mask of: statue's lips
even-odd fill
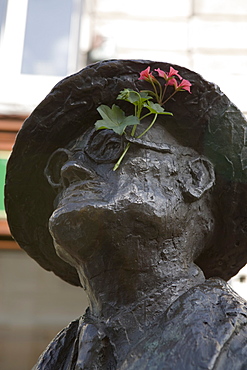
[[[91,194],[92,198],[98,198],[98,195],[104,193],[104,189],[105,185],[97,181],[92,180],[89,180],[85,181],[78,181],[71,184],[61,192],[60,199],[81,197],[84,198],[88,198],[88,195]]]
[[[110,201],[111,196],[111,192],[107,184],[98,181],[90,180],[85,181],[78,181],[71,184],[58,195],[57,209],[62,213],[65,212],[69,208],[77,209],[81,209],[89,205],[93,205],[95,207],[102,205],[107,208],[106,206]]]

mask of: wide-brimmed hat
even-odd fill
[[[199,74],[182,67],[166,63],[143,60],[109,60],[90,65],[79,72],[59,82],[26,120],[17,136],[13,151],[8,162],[5,191],[5,202],[8,221],[12,235],[22,248],[44,268],[53,272],[66,281],[74,285],[81,285],[76,269],[58,257],[55,251],[52,239],[48,229],[48,221],[54,209],[53,203],[56,195],[44,175],[44,169],[51,154],[57,149],[65,146],[91,126],[100,118],[96,109],[101,104],[112,105],[123,88],[145,89],[145,82],[138,80],[140,72],[149,66],[153,70],[159,68],[168,72],[170,66],[179,71],[180,75],[192,83],[191,93],[178,93],[167,103],[166,110],[174,113],[172,118],[165,117],[166,128],[174,135],[181,144],[192,148],[204,155],[215,165],[216,181],[213,193],[214,215],[216,222],[216,228],[209,247],[202,252],[196,262],[202,269],[206,277],[217,276],[227,280],[237,273],[247,262],[247,184],[246,180],[247,154],[247,123],[244,117],[234,104],[223,94],[217,86],[203,79]],[[127,102],[124,110],[128,110]]]

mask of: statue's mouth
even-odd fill
[[[58,196],[58,206],[62,206],[69,203],[67,202],[73,202],[73,203],[77,202],[81,203],[82,201],[87,200],[96,201],[104,198],[103,194],[105,193],[104,187],[107,185],[101,183],[101,182],[93,180],[87,180],[83,181],[79,180],[73,182],[69,184],[69,186],[62,190],[60,194]]]

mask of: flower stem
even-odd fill
[[[165,85],[163,93],[161,98],[161,105],[165,104],[163,102],[162,104],[163,99],[164,99],[167,88],[168,84],[167,86],[167,82],[166,85]]]
[[[113,168],[113,171],[116,171],[120,165],[124,157],[129,149],[130,145],[129,141],[120,157],[116,163]],[[138,136],[137,137],[138,139],[142,137],[145,133],[149,131],[154,124],[157,118],[158,114],[156,113],[152,121],[149,126],[148,126],[146,130],[145,130]],[[131,136],[134,136],[136,129],[137,125],[134,125],[133,130],[132,128]]]
[[[163,101],[161,105],[163,105],[176,94],[177,90],[175,90],[164,102]]]
[[[116,163],[113,168],[113,171],[116,171],[121,163],[121,162],[128,150],[130,146],[130,142],[129,144],[128,142],[122,154]]]
[[[140,116],[140,120],[141,120],[147,117],[153,113],[149,112],[148,113],[141,117]]]
[[[138,140],[140,138],[149,131],[154,124],[157,118],[158,114],[156,113],[152,121],[149,126],[148,126],[146,130],[144,130],[138,137],[137,135]]]
[[[159,96],[159,95],[154,82],[151,80],[151,84],[152,84],[154,90],[155,96],[158,102]]]
[[[159,92],[160,90],[159,97],[157,94],[156,99],[159,104],[162,102],[162,87],[158,80],[157,80],[159,87]]]

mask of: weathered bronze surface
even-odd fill
[[[60,82],[28,118],[19,133],[8,165],[6,183],[6,206],[11,232],[23,249],[44,268],[50,270],[71,284],[80,285],[86,290],[89,300],[89,308],[83,317],[73,322],[58,335],[40,358],[35,369],[77,369],[242,369],[247,367],[247,305],[225,282],[247,263],[247,199],[246,168],[247,164],[246,135],[247,123],[242,114],[216,86],[206,81],[198,74],[182,67],[174,66],[192,85],[191,94],[178,94],[166,105],[166,110],[173,112],[174,116],[159,118],[157,123],[141,140],[133,142],[119,169],[112,172],[113,165],[122,151],[123,139],[109,130],[94,131],[94,122],[99,118],[96,108],[101,104],[112,105],[123,88],[144,89],[143,81],[138,81],[139,73],[148,66],[168,70],[170,64],[147,61],[122,61],[114,60],[95,64]],[[119,103],[128,112],[128,103]]]

